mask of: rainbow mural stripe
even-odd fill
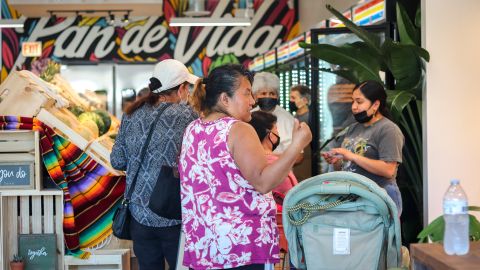
[[[373,0],[364,4],[354,7],[353,12],[354,13],[353,20],[356,24],[362,26],[367,25],[371,25],[381,21],[385,19],[385,4],[384,0]]]
[[[273,50],[271,50],[266,53],[264,59],[265,57],[265,68],[271,67],[271,66],[275,65],[275,60],[276,54],[275,49]]]
[[[248,67],[250,71],[259,71],[264,69],[265,68],[265,64],[263,55],[262,55],[255,57],[250,63]]]
[[[329,20],[329,27],[332,28],[345,27],[345,25],[335,17],[334,17]],[[342,13],[342,15],[343,15],[350,20],[352,19],[352,14],[349,10],[347,11]]]
[[[287,42],[286,44],[280,45],[277,50],[277,59],[278,63],[283,63],[287,61],[288,61],[289,53],[289,45]]]
[[[299,45],[299,43],[304,41],[305,39],[305,35],[301,35],[293,39],[288,43],[289,45],[289,59],[291,59],[302,55],[305,53],[305,49],[301,48]]]

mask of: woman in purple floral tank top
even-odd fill
[[[182,210],[183,227],[185,235],[184,265],[194,270],[211,269],[265,269],[279,261],[278,234],[275,217],[276,212],[275,203],[270,191],[281,184],[292,167],[298,154],[311,140],[311,133],[307,125],[296,122],[293,134],[293,141],[289,147],[275,163],[268,164],[258,137],[253,128],[247,123],[251,117],[250,111],[254,103],[251,91],[252,76],[239,65],[226,65],[214,69],[207,78],[197,84],[193,96],[194,107],[201,112],[202,117],[192,122],[185,130],[179,162],[179,169],[181,180]]]

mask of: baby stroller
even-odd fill
[[[332,172],[309,178],[290,190],[285,198],[283,206],[283,223],[291,261],[296,268],[312,270],[337,269],[384,269],[400,267],[401,263],[401,240],[400,227],[396,205],[384,190],[371,180],[361,175],[349,172]]]

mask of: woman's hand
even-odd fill
[[[348,150],[344,148],[335,148],[331,150],[330,151],[321,153],[322,156],[328,164],[335,164],[338,162],[343,160],[348,161],[353,161],[356,157],[357,155]]]
[[[292,133],[292,145],[296,146],[299,153],[301,151],[311,142],[312,138],[312,134],[311,131],[309,127],[306,123],[302,122],[300,123],[296,118],[294,124],[294,125]]]
[[[338,155],[334,155],[333,153],[329,151],[330,152],[322,152],[321,155],[325,160],[328,164],[334,164],[343,159],[342,158],[342,157]]]
[[[331,150],[330,151],[330,152],[334,158],[342,159],[345,161],[354,161],[356,154],[344,148],[335,148]]]

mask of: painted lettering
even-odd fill
[[[237,57],[246,55],[250,57],[266,52],[273,46],[281,43],[280,33],[284,27],[280,25],[270,26],[265,26],[255,29],[270,7],[274,4],[274,0],[266,0],[255,13],[251,26],[247,27],[231,27],[225,32],[226,27],[204,27],[199,35],[192,44],[188,40],[191,29],[190,27],[182,27],[178,38],[174,53],[174,58],[187,64],[202,49],[201,46],[207,39],[207,56],[212,57],[216,55],[221,55],[230,53],[234,53]],[[221,14],[224,14],[227,7],[228,1],[220,1],[212,16],[217,18],[231,18],[231,14],[226,14],[222,17]],[[214,32],[209,39],[208,37],[214,28]],[[261,39],[263,44],[256,45]],[[187,44],[191,44],[186,51]]]
[[[38,250],[34,250],[28,249],[28,251],[27,255],[29,258],[29,260],[32,260],[36,258],[34,257],[46,256],[44,257],[48,256],[48,254],[45,247],[42,247],[42,248]]]
[[[1,171],[0,169],[0,183],[4,181],[2,180],[5,178],[10,178],[14,176],[14,172],[12,171],[2,169]]]
[[[123,54],[127,54],[131,53],[138,54],[145,50],[146,48],[151,51],[152,51],[150,44],[157,41],[161,39],[166,35],[166,31],[161,31],[162,26],[159,27],[157,26],[151,29],[152,26],[159,17],[149,17],[147,21],[144,25],[138,25],[133,27],[127,31],[123,37],[120,48]],[[163,47],[166,44],[167,40],[165,39],[164,41],[160,42]],[[153,32],[151,34],[148,32]],[[146,39],[144,37],[147,35]]]
[[[20,167],[19,167],[17,172],[16,174],[16,178],[24,178],[26,176],[26,172]]]
[[[90,27],[84,26],[81,27],[75,26],[67,29],[63,32],[60,35],[57,39],[55,43],[54,55],[61,58],[63,57],[72,58],[83,58],[84,55],[88,47],[82,50],[83,45],[83,41]]]

